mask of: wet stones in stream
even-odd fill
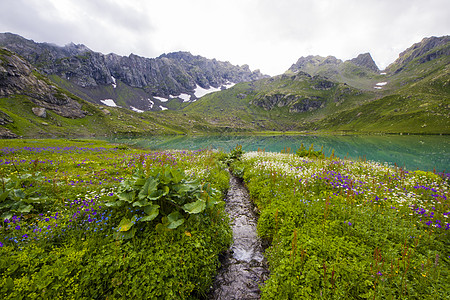
[[[221,260],[222,265],[218,272],[210,294],[209,299],[260,299],[260,293],[259,284],[262,284],[268,276],[267,266],[263,254],[263,249],[261,241],[256,232],[257,224],[257,217],[254,211],[253,205],[250,201],[248,192],[242,182],[237,177],[231,177],[229,190],[225,199],[226,203],[226,210],[230,217],[233,234],[233,243],[229,250],[225,253]]]

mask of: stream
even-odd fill
[[[267,265],[263,253],[263,249],[261,241],[256,232],[257,224],[257,218],[253,205],[250,200],[248,192],[241,180],[233,176],[230,178],[230,187],[225,199],[226,203],[226,210],[230,217],[233,234],[233,243],[221,260],[222,265],[216,277],[208,299],[260,299],[260,293],[259,284],[261,284],[267,279],[268,275]]]

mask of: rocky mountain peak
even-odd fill
[[[70,81],[68,87],[71,92],[82,97],[88,96],[89,101],[100,104],[102,99],[112,99],[118,101],[125,107],[132,107],[142,110],[157,109],[166,102],[179,96],[184,100],[194,95],[199,86],[204,89],[219,88],[234,83],[257,80],[266,77],[257,70],[253,72],[246,66],[236,66],[229,63],[206,58],[183,51],[165,54],[155,58],[147,58],[132,54],[128,56],[121,56],[114,54],[105,55],[91,50],[83,45],[71,43],[63,47],[46,43],[37,43],[14,34],[0,33],[0,45],[22,56],[42,72],[48,75],[56,75],[66,81]],[[108,86],[110,90],[106,90]]]
[[[290,71],[297,72],[301,70],[303,70],[309,67],[317,67],[329,65],[330,66],[334,66],[338,65],[342,63],[342,60],[336,58],[336,57],[332,56],[328,56],[326,57],[309,55],[309,56],[304,57],[300,57],[296,63],[292,65],[289,69]]]
[[[405,65],[417,58],[419,58],[419,62],[422,63],[436,59],[443,56],[450,56],[450,36],[446,36],[438,37],[429,37],[422,39],[422,41],[414,44],[410,47],[404,51],[399,54],[399,56],[395,62],[388,66],[387,71],[394,73],[401,71]]]
[[[365,54],[360,54],[355,58],[354,58],[349,61],[358,66],[364,67],[374,72],[378,72],[380,71],[378,67],[374,61],[370,53],[363,53]]]
[[[0,48],[0,97],[6,97],[14,95],[23,95],[27,96],[39,107],[51,110],[64,117],[75,118],[81,118],[87,114],[81,109],[81,105],[76,101],[71,98],[64,92],[53,85],[27,62],[18,56],[4,48]]]

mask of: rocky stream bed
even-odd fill
[[[233,244],[226,252],[221,260],[222,265],[219,270],[209,296],[209,299],[260,299],[260,292],[259,285],[263,283],[268,276],[267,264],[264,258],[261,241],[256,232],[257,224],[257,216],[254,210],[254,207],[249,198],[249,194],[241,180],[235,177],[231,177],[229,190],[225,199],[226,203],[226,210],[230,217],[233,234]]]

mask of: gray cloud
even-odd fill
[[[395,60],[399,53],[424,37],[446,35],[450,33],[450,5],[447,0],[299,0],[232,0],[224,1],[202,0],[167,0],[163,1],[147,0],[131,0],[127,1],[113,0],[16,0],[3,3],[0,12],[0,30],[13,32],[38,41],[52,42],[61,45],[71,42],[82,43],[94,50],[106,53],[113,52],[123,55],[131,53],[151,57],[157,56],[165,52],[184,50],[212,58],[230,61],[237,64],[248,64],[253,68],[260,68],[265,72],[275,75],[283,72],[302,55],[333,55],[342,59],[350,59],[363,52],[370,52],[379,66],[384,67]]]

